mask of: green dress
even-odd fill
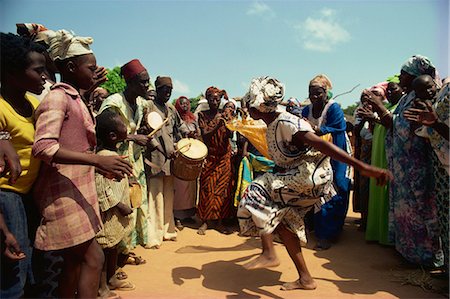
[[[394,245],[389,242],[388,234],[389,212],[389,185],[381,186],[377,186],[375,179],[371,178],[370,177],[368,211],[366,231],[365,237],[367,241],[377,241],[381,244],[386,245]],[[385,149],[385,142],[387,131],[385,127],[380,124],[375,124],[373,131],[371,165],[381,168],[387,169],[387,161]],[[387,107],[390,112],[394,111],[397,105]]]

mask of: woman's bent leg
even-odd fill
[[[279,224],[276,230],[284,244],[288,253],[295,265],[299,275],[299,279],[297,281],[284,284],[282,288],[284,290],[301,289],[314,290],[317,286],[310,273],[306,265],[305,259],[304,259],[301,248],[300,241],[297,236],[292,232],[287,229],[283,224]]]

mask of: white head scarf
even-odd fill
[[[262,112],[272,112],[276,111],[279,103],[283,100],[285,88],[283,83],[272,77],[264,76],[266,77],[262,77],[254,78],[251,82],[249,90],[243,98],[243,101],[249,104],[249,106],[257,109]]]
[[[89,46],[89,45],[93,43],[93,38],[89,37],[84,37],[76,36],[72,33],[68,31],[63,29],[54,32],[54,36],[50,37],[48,40],[49,47],[48,51],[51,58],[53,60],[59,59],[62,60],[73,57],[93,53]]]
[[[226,104],[230,102],[234,105],[235,108],[234,109],[235,112],[237,108],[238,108],[236,100],[232,99],[229,99],[221,103],[222,105],[221,104],[221,109],[223,109]]]

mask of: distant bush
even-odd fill
[[[109,93],[110,94],[119,93],[124,91],[126,87],[126,83],[120,73],[120,67],[118,66],[112,69],[113,70],[108,69],[108,72],[106,76],[108,80],[100,86],[106,89]]]

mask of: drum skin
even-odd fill
[[[208,152],[206,145],[202,142],[198,140],[190,138],[183,138],[178,142],[176,146],[176,150],[177,154],[175,159],[171,163],[171,173],[178,178],[182,180],[189,181],[193,181],[197,179],[200,175],[203,164]]]

